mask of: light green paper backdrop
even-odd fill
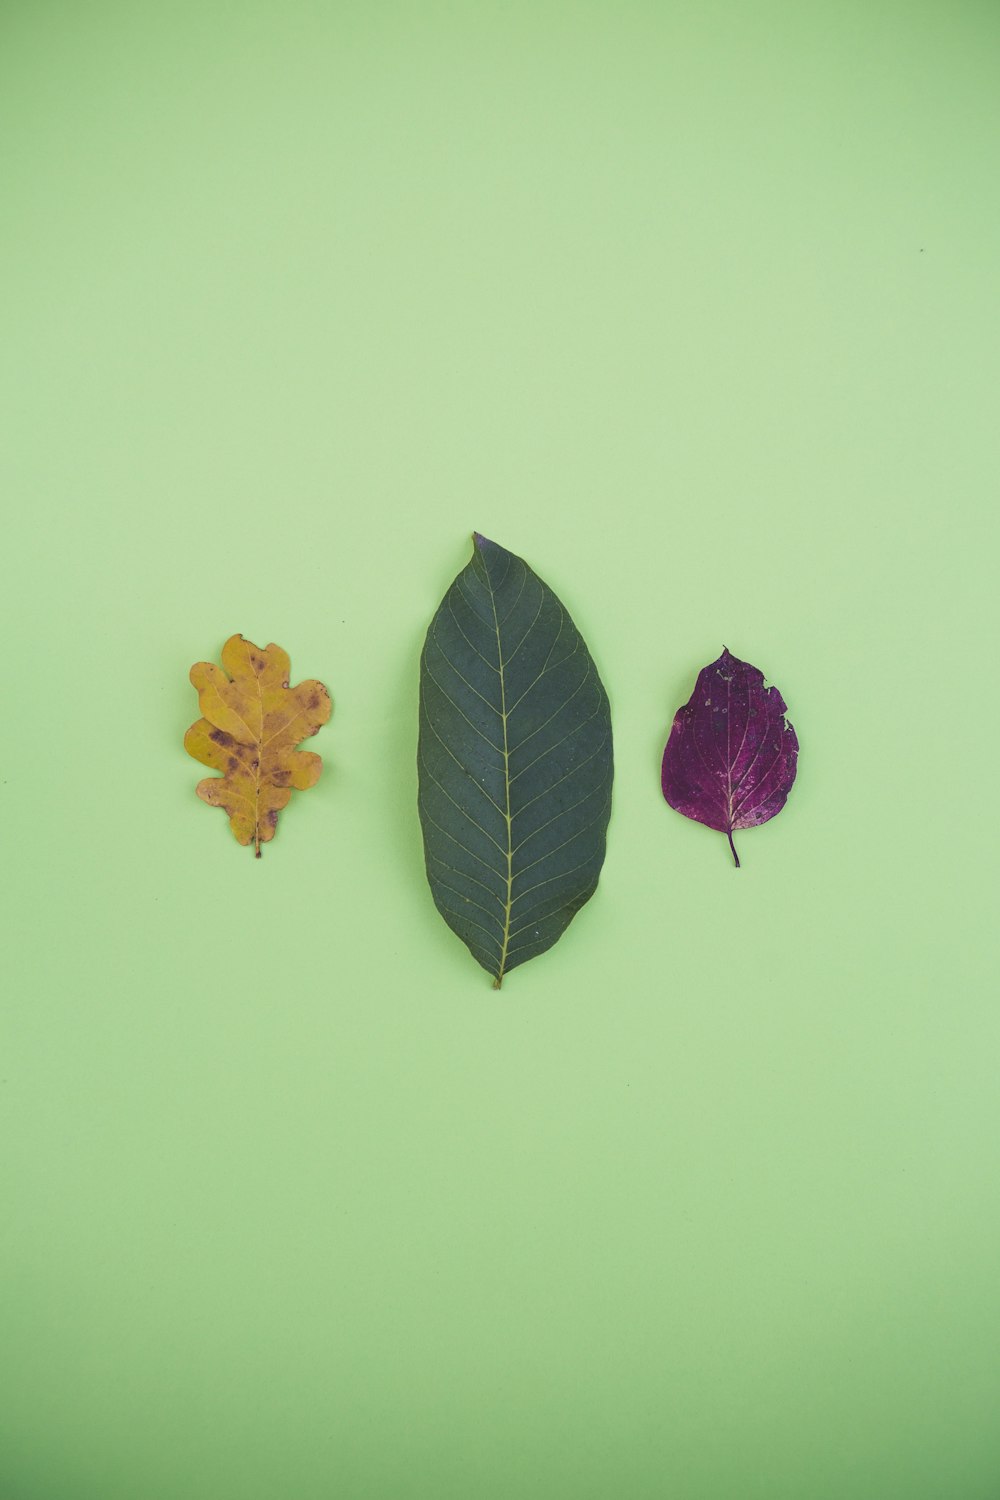
[[[0,16],[5,704],[2,767],[4,920],[0,1495],[25,1500],[987,1500],[1000,1491],[995,779],[1000,11],[991,3],[439,5],[7,3]],[[426,624],[478,528],[527,557],[573,610],[610,688],[618,786],[601,890],[554,951],[513,974],[500,996],[436,915],[423,879],[415,796],[416,661]],[[296,678],[320,675],[336,699],[319,788],[294,800],[259,864],[193,794],[200,772],[180,746],[197,706],[185,674],[233,631],[289,649]],[[779,682],[802,741],[800,777],[782,817],[742,839],[739,874],[723,841],[662,804],[657,764],[673,710],[724,642]]]

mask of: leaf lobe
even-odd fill
[[[262,649],[237,634],[227,640],[221,654],[222,668],[206,661],[194,664],[189,677],[198,692],[202,717],[188,729],[183,743],[191,757],[223,774],[201,780],[196,790],[202,800],[227,812],[235,838],[243,845],[252,844],[259,859],[262,844],[273,839],[279,811],[287,805],[293,789],[305,790],[317,782],[323,764],[320,755],[295,748],[329,720],[333,705],[323,684],[310,680],[289,688],[290,661],[286,653],[273,643]]]

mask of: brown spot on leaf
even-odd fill
[[[218,728],[214,728],[210,731],[209,738],[219,746],[226,747],[234,743],[233,738],[230,734]]]

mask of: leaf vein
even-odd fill
[[[436,629],[432,628],[431,637],[433,643],[444,660],[463,684],[489,708],[492,713],[497,714],[496,706],[468,680],[448,654],[437,637]]]
[[[507,666],[509,667],[519,652],[524,643],[533,632],[545,602],[546,591],[545,586],[541,584],[541,589],[538,607],[534,617],[511,654],[507,657]]]
[[[501,845],[492,837],[486,829],[473,818],[471,814],[457,802],[433,774],[422,756],[420,762],[429,778],[439,789],[447,799],[467,820],[475,828],[480,832],[502,853],[504,852]]]
[[[585,804],[601,790],[600,785],[593,788],[575,803],[562,809],[526,836],[515,848],[513,852],[518,853],[528,843],[540,833]]]
[[[610,794],[596,817],[589,823],[579,829],[561,843],[521,868],[514,874],[514,880],[519,878],[537,865],[552,857],[556,853],[599,824],[607,811],[610,801]],[[520,899],[527,892],[520,892],[516,899]],[[566,875],[571,872],[561,872]]]
[[[438,909],[453,917],[457,921],[467,923],[485,934],[488,939],[501,947],[500,941],[487,929],[473,919],[462,913],[456,912],[442,902],[437,901]]]
[[[517,773],[512,779],[512,785],[523,775],[530,770],[543,759],[559,748],[593,720],[601,712],[602,704],[600,700],[593,713],[577,724],[560,739],[543,751]],[[530,802],[523,805],[530,805]],[[522,807],[519,811],[523,811]]]
[[[580,682],[574,690],[553,712],[546,720],[527,735],[517,746],[510,750],[511,755],[515,754],[542,730],[569,705],[587,683],[590,678],[592,670],[592,663],[588,663],[587,670]]]
[[[423,798],[421,798],[419,804],[422,817],[460,849],[474,859],[492,874],[497,873],[489,863],[462,843],[458,838],[442,825],[427,811]]]
[[[488,885],[475,877],[471,876],[468,872],[450,864],[439,856],[428,851],[428,857],[458,878],[475,884],[485,891],[503,905],[502,898]],[[494,873],[489,865],[484,865],[492,873]],[[472,852],[466,850],[467,854]],[[429,878],[436,878],[430,875]]]
[[[601,751],[608,742],[610,736],[606,733],[603,739],[591,754],[580,761],[554,782],[519,807],[514,816],[520,818],[530,806],[539,799],[548,795],[561,785],[586,767]],[[590,720],[583,721],[579,727],[584,727]],[[565,740],[559,742],[553,749],[558,748]]]
[[[486,743],[498,754],[502,754],[502,747],[495,745],[484,732],[468,717],[457,703],[453,700],[434,675],[424,657],[424,669],[430,679],[438,690],[450,705],[465,721],[474,731]]]
[[[456,627],[471,649],[492,671],[497,672],[498,668],[483,655],[468,636],[464,630],[454,610],[452,602],[452,590],[447,597],[448,608]],[[435,641],[440,651],[440,642]]]
[[[523,593],[528,574],[527,564],[520,560],[522,564],[522,578],[518,593],[513,603],[504,616],[498,623],[498,628],[502,629],[513,615],[519,604]]]
[[[421,701],[424,706],[424,720],[444,750],[467,779],[503,817],[504,811],[469,769],[461,762],[438,732],[430,716],[427,711],[426,702],[421,691]]]
[[[459,899],[481,911],[488,917],[496,921],[502,930],[502,924],[489,910],[467,896],[462,891],[451,886],[436,876],[430,876],[431,883],[456,895]],[[496,897],[497,901],[501,899]]]

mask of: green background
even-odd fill
[[[494,1500],[841,1500],[985,1500],[1000,1493],[1000,1241],[995,779],[1000,8],[994,3],[660,4],[5,3],[0,28],[5,696],[2,769],[4,919],[0,1492],[5,1500]],[[554,950],[512,975],[500,995],[435,913],[424,879],[415,804],[416,668],[425,623],[468,554],[473,527],[526,556],[574,612],[609,686],[616,733],[617,791],[602,887]],[[197,706],[186,671],[235,631],[288,648],[295,678],[321,676],[335,698],[319,787],[294,799],[259,864],[193,794],[200,772],[180,744]],[[723,840],[664,806],[657,769],[672,713],[724,643],[779,683],[802,742],[800,777],[780,818],[743,836],[738,874]]]

